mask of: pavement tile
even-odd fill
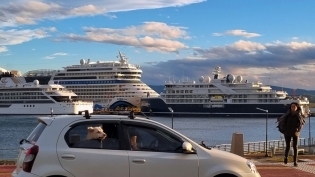
[[[15,169],[15,165],[0,165],[0,173],[10,173]]]

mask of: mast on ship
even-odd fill
[[[214,79],[219,79],[220,71],[221,73],[221,67],[220,66],[216,66],[214,71],[212,72],[214,76]]]
[[[116,56],[120,58],[119,62],[122,64],[127,64],[127,62],[128,58],[124,57],[126,56],[124,55],[119,51],[119,56]]]

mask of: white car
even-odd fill
[[[246,159],[237,155],[216,149],[207,149],[172,129],[160,123],[144,118],[128,118],[131,116],[103,115],[90,115],[86,113],[83,115],[79,115],[48,117],[42,117],[38,118],[39,124],[26,139],[21,140],[20,151],[18,156],[16,168],[12,173],[12,177],[36,177],[40,176],[45,177],[100,177],[104,176],[113,177],[226,177],[261,177],[254,164]],[[87,140],[88,127],[97,127],[101,126],[103,130],[106,134],[106,138]]]

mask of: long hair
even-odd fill
[[[291,110],[291,106],[294,104],[295,106],[296,104],[297,110],[295,111],[300,112],[302,111],[300,105],[296,102],[292,102],[290,105],[289,110]]]

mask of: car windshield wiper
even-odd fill
[[[26,139],[22,139],[19,143],[20,144],[22,144],[26,142],[27,143],[32,143],[30,141]]]

